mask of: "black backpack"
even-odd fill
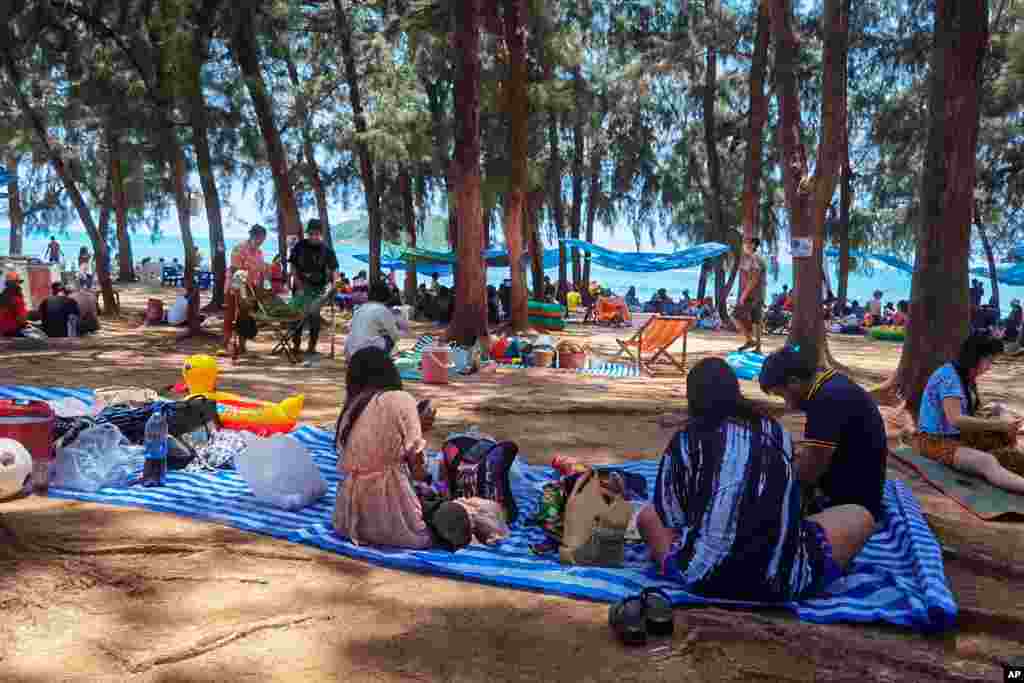
[[[443,456],[441,474],[449,499],[464,497],[478,497],[495,501],[505,509],[507,523],[511,526],[518,516],[518,508],[512,494],[510,479],[510,470],[518,452],[518,446],[513,442],[498,442],[493,437],[472,433],[449,435],[442,450]]]

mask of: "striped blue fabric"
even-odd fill
[[[424,349],[434,343],[434,338],[430,335],[424,335],[419,338],[410,351],[400,355],[396,361],[402,380],[417,381],[422,380],[422,374],[419,368],[420,357]],[[636,366],[610,362],[594,360],[589,368],[582,368],[573,370],[576,374],[614,379],[640,377],[640,371]],[[499,367],[506,368],[521,369],[525,367],[521,363],[509,364],[502,363]]]
[[[332,433],[303,426],[293,434],[309,448],[329,487],[328,494],[315,505],[293,513],[275,509],[257,502],[242,479],[234,472],[200,473],[170,472],[165,488],[105,489],[96,493],[51,488],[51,497],[141,508],[192,517],[319,548],[386,567],[603,602],[613,602],[649,586],[664,587],[678,606],[713,604],[754,607],[763,605],[703,600],[658,577],[640,545],[627,548],[627,565],[622,569],[561,566],[555,556],[534,557],[529,548],[545,538],[538,528],[516,524],[511,537],[494,548],[474,546],[452,554],[440,551],[412,551],[354,545],[333,533],[331,520],[338,483]],[[851,565],[849,574],[831,585],[821,597],[784,605],[805,621],[817,623],[853,622],[858,623],[883,622],[929,632],[940,632],[954,627],[958,609],[946,580],[940,548],[909,488],[892,480],[886,484],[885,501],[888,517],[885,527],[876,533]],[[526,520],[535,514],[540,486],[555,476],[551,468],[519,466],[514,469],[513,492]],[[67,396],[90,399],[90,391],[0,386],[0,398],[56,400]],[[651,460],[627,464],[622,468],[644,476],[652,489],[659,461]]]

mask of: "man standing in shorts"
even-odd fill
[[[764,303],[766,295],[766,263],[757,253],[761,242],[757,237],[743,242],[743,254],[740,267],[744,275],[744,287],[741,292],[735,314],[735,320],[738,331],[746,338],[746,343],[737,350],[741,352],[753,349],[757,353],[761,353],[761,328]]]

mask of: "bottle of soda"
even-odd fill
[[[166,479],[168,443],[168,422],[163,410],[162,406],[158,406],[147,421],[145,427],[145,438],[144,442],[145,458],[143,474],[143,486],[151,487],[164,485]]]

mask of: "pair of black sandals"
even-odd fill
[[[671,599],[665,591],[659,588],[645,588],[641,593],[626,598],[611,606],[609,610],[609,624],[620,640],[626,645],[638,646],[646,644],[648,636],[657,637],[671,636],[674,631],[674,621]]]

